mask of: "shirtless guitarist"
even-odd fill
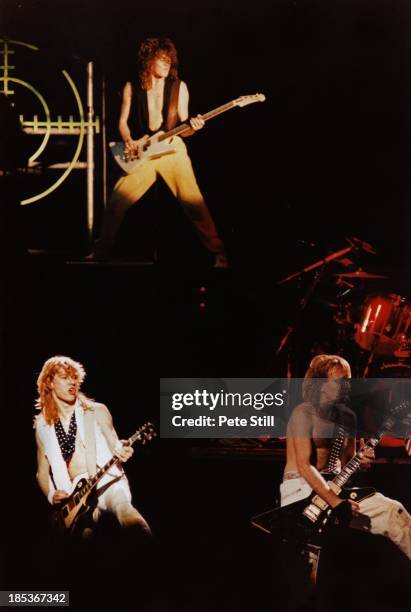
[[[281,506],[286,506],[304,499],[313,491],[329,505],[342,520],[348,523],[352,514],[359,514],[368,517],[368,529],[371,533],[387,536],[411,561],[411,517],[402,504],[379,493],[375,493],[358,502],[351,500],[344,501],[332,490],[326,477],[337,474],[355,453],[356,440],[347,433],[355,430],[355,415],[345,404],[346,382],[351,376],[350,364],[340,356],[322,354],[313,358],[306,373],[303,388],[303,402],[294,409],[289,419],[287,431],[287,457],[282,484],[280,486]],[[374,451],[366,448],[361,461],[364,468],[369,467],[374,457]],[[337,427],[337,431],[331,432],[330,427]]]

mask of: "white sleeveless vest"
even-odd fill
[[[43,445],[45,454],[51,468],[53,478],[56,488],[71,493],[73,486],[66,464],[62,456],[54,425],[48,425],[45,420],[42,414],[36,416],[36,429],[39,437]],[[96,447],[96,455],[97,465],[101,467],[114,456],[110,450],[106,439],[96,418],[94,418],[94,424]],[[85,445],[84,420],[84,410],[78,401],[75,408],[75,414],[77,426],[77,434]],[[112,476],[118,476],[124,473],[116,466],[111,466],[109,473]],[[55,488],[50,477],[49,482],[49,501],[51,501]]]

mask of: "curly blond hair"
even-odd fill
[[[35,407],[42,412],[44,418],[47,424],[52,425],[58,420],[58,408],[53,396],[51,384],[56,374],[63,373],[76,379],[80,386],[84,380],[86,373],[82,364],[66,356],[53,356],[45,362],[39,375],[37,381],[38,398],[36,400]],[[80,393],[78,398],[84,402],[88,399],[83,393]]]

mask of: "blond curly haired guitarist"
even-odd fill
[[[90,400],[80,389],[85,376],[85,370],[81,364],[66,356],[53,356],[44,363],[37,382],[38,396],[35,407],[40,411],[35,420],[35,434],[37,446],[37,480],[40,488],[52,506],[56,507],[69,497],[79,479],[83,477],[87,478],[95,473],[97,468],[102,466],[114,456],[118,457],[120,464],[126,462],[133,454],[133,449],[123,440],[119,440],[113,425],[111,414],[105,405]],[[93,519],[96,523],[103,512],[111,512],[122,527],[140,527],[146,534],[150,532],[149,526],[138,510],[133,506],[129,484],[121,465],[112,466],[97,487],[98,502],[93,512]]]

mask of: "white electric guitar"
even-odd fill
[[[175,153],[176,149],[172,142],[173,137],[182,133],[190,128],[190,123],[186,122],[167,132],[160,131],[150,137],[146,136],[137,141],[138,145],[136,152],[129,152],[125,147],[123,142],[110,142],[109,146],[116,161],[122,169],[128,174],[135,172],[145,161],[159,158],[163,156]],[[238,98],[216,108],[201,116],[204,121],[211,119],[235,107],[243,107],[256,102],[261,102],[265,101],[265,95],[258,93],[254,95],[246,95]]]

